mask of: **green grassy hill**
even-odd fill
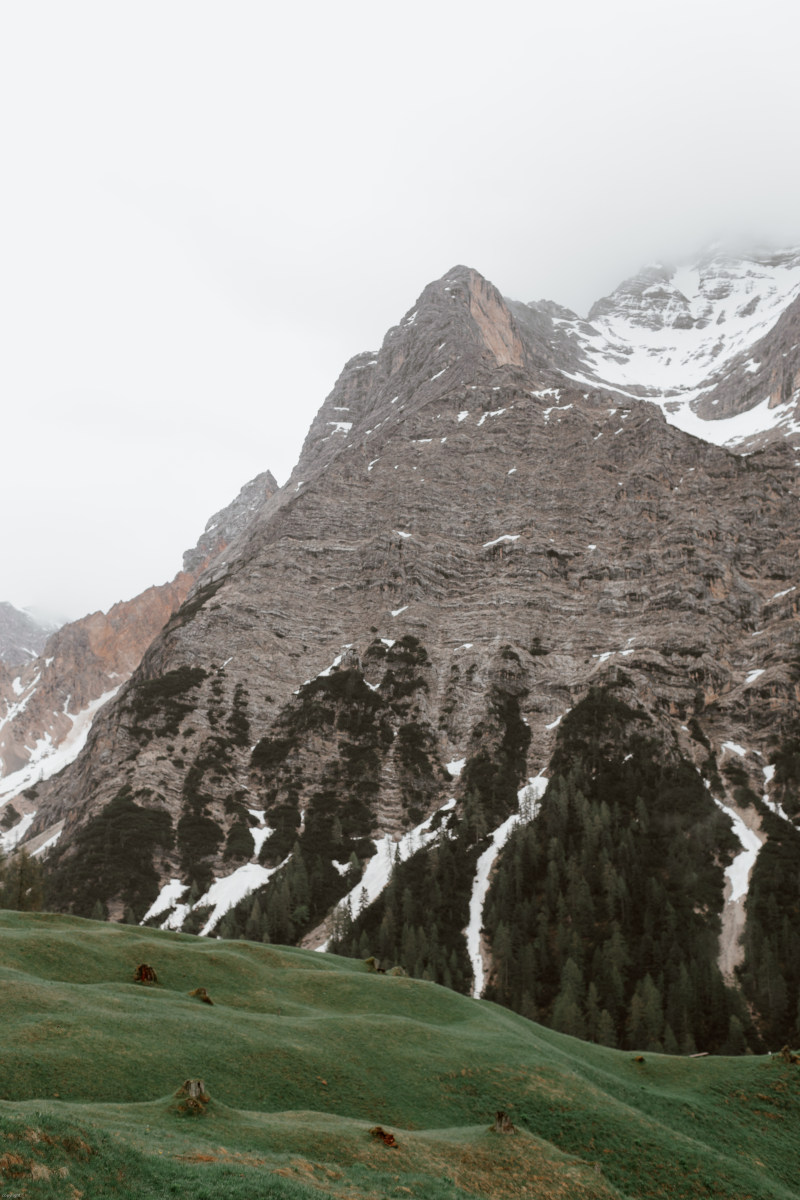
[[[406,1197],[445,1200],[467,1197],[729,1197],[733,1200],[800,1197],[796,1174],[800,1139],[800,1068],[769,1057],[688,1059],[608,1050],[548,1031],[506,1010],[418,980],[369,974],[361,962],[266,945],[208,940],[66,917],[1,911],[0,916],[0,1198],[212,1197],[219,1198]],[[174,1094],[188,1078],[203,1078],[210,1100],[199,1115],[188,1114]],[[156,968],[159,983],[148,987],[133,982],[135,967],[144,962]],[[513,1137],[492,1131],[496,1110],[506,1110],[518,1129]],[[369,1134],[379,1124],[399,1143],[392,1148]],[[197,987],[208,989],[212,1006],[188,995]]]

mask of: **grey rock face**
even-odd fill
[[[145,654],[139,669],[95,721],[86,751],[65,773],[38,788],[33,836],[64,820],[59,862],[65,878],[80,834],[123,789],[133,802],[168,814],[177,838],[154,856],[159,884],[173,877],[205,884],[255,856],[252,812],[265,813],[264,871],[277,867],[298,840],[321,860],[353,852],[360,863],[383,833],[395,836],[461,793],[445,766],[498,743],[501,698],[513,696],[531,733],[526,773],[547,769],[558,718],[594,684],[613,680],[650,713],[663,740],[695,759],[707,753],[687,729],[695,716],[711,746],[741,742],[753,771],[773,732],[797,716],[797,683],[790,668],[797,621],[797,477],[793,454],[780,443],[749,459],[700,441],[669,425],[657,406],[564,379],[549,332],[560,318],[544,308],[523,314],[474,271],[459,266],[428,288],[375,354],[352,358],[312,424],[296,469],[287,485],[260,505],[226,553],[226,562],[212,565]],[[66,889],[64,904],[81,906],[82,894]],[[119,893],[108,893],[111,915],[123,905]]]
[[[277,489],[277,484],[270,471],[265,471],[246,484],[231,503],[210,518],[196,546],[183,554],[183,571],[196,575],[227,546],[249,524],[257,510]]]

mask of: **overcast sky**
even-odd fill
[[[267,467],[283,482],[295,463],[307,426],[349,356],[378,345],[427,284],[457,262],[474,266],[514,299],[555,299],[581,312],[648,260],[688,258],[716,237],[800,244],[800,169],[796,59],[800,19],[783,0],[602,0],[363,3],[172,0],[0,0],[0,282],[2,433],[0,599],[79,617],[173,576],[210,516]]]

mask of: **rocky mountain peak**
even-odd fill
[[[632,327],[657,330],[667,327],[682,329],[692,328],[696,322],[687,298],[674,283],[675,269],[659,264],[654,264],[621,283],[611,294],[595,302],[589,311],[588,320],[592,324],[610,318],[625,319]]]
[[[387,333],[379,351],[362,353],[348,361],[335,386],[312,423],[290,483],[296,490],[329,464],[343,448],[361,443],[379,430],[382,435],[406,421],[411,412],[458,387],[490,386],[489,380],[498,369],[523,371],[542,364],[541,354],[531,351],[510,305],[493,285],[472,267],[456,266],[424,289],[414,306]]]
[[[148,588],[133,599],[116,603],[105,613],[96,611],[49,634],[42,630],[40,653],[13,671],[0,668],[0,807],[5,799],[15,797],[16,811],[27,813],[33,806],[18,795],[37,781],[51,776],[74,758],[87,739],[95,714],[118,690],[138,666],[146,649],[187,597],[203,571],[238,536],[278,488],[273,476],[267,470],[245,485],[233,502],[210,519],[196,547],[184,554],[184,569],[170,582]],[[0,606],[0,623],[4,613],[11,605]]]
[[[325,944],[402,961],[409,972],[486,994],[524,1008],[523,991],[547,980],[535,1011],[555,1020],[569,958],[588,973],[574,995],[582,998],[615,921],[638,954],[644,939],[634,925],[642,903],[654,924],[673,913],[638,964],[627,998],[613,1001],[616,1038],[627,1039],[628,1011],[656,963],[680,960],[715,973],[719,925],[739,841],[734,823],[791,848],[800,807],[797,763],[797,480],[785,447],[744,458],[689,435],[633,390],[657,370],[701,374],[724,350],[735,317],[742,339],[759,326],[758,304],[743,315],[753,271],[710,268],[694,288],[669,268],[643,273],[589,324],[557,306],[508,302],[475,271],[459,266],[428,287],[374,353],[352,358],[315,419],[290,484],[254,508],[227,561],[203,575],[94,725],[84,753],[62,774],[37,786],[31,838],[61,838],[48,859],[51,893],[62,908],[198,932]],[[486,892],[495,866],[548,891],[546,927],[523,936],[543,959],[515,994],[507,964],[519,914],[544,903],[531,893],[503,907]],[[670,1037],[721,1046],[728,1028],[707,1031],[705,997]],[[566,855],[572,826],[602,834],[606,863],[586,895],[596,857],[588,839],[583,860]],[[726,914],[727,977],[733,977],[745,913],[739,891]],[[782,320],[792,313],[790,268],[766,263],[762,273],[789,286]],[[716,287],[723,320],[700,329],[698,315]],[[540,867],[522,870],[518,820]],[[545,860],[554,841],[565,848],[563,867]],[[699,925],[691,948],[678,933],[688,921]],[[134,854],[117,828],[139,830]],[[653,327],[639,319],[652,300]],[[630,386],[607,381],[628,370]],[[688,306],[694,325],[675,324]]]
[[[53,625],[43,625],[26,612],[20,610],[7,602],[0,602],[0,661],[13,665],[29,662],[41,652],[48,637],[53,632]]]
[[[278,485],[270,471],[265,471],[244,485],[234,500],[222,510],[212,515],[195,547],[185,552],[183,556],[183,570],[194,575],[198,574],[239,535],[252,519],[257,510],[278,490]]]

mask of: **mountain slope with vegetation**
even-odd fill
[[[671,425],[660,407],[636,393],[624,395],[568,358],[559,317],[507,302],[477,271],[457,266],[425,290],[375,353],[352,358],[315,417],[292,479],[250,512],[242,529],[155,638],[134,674],[97,716],[83,754],[27,797],[25,843],[33,854],[45,844],[45,902],[59,911],[216,935],[300,944],[389,959],[417,977],[489,995],[563,1029],[624,1047],[643,1035],[653,1047],[711,1050],[781,1045],[799,1033],[794,870],[800,797],[797,745],[800,533],[796,452],[776,427],[770,445],[744,456]],[[665,293],[640,281],[614,300],[631,333],[651,326],[683,339],[686,309],[672,282]],[[749,308],[765,279],[763,321],[796,304],[793,257],[755,268],[743,260],[729,303]],[[703,270],[692,327],[713,359],[720,263]],[[592,694],[634,715],[578,729]]]

